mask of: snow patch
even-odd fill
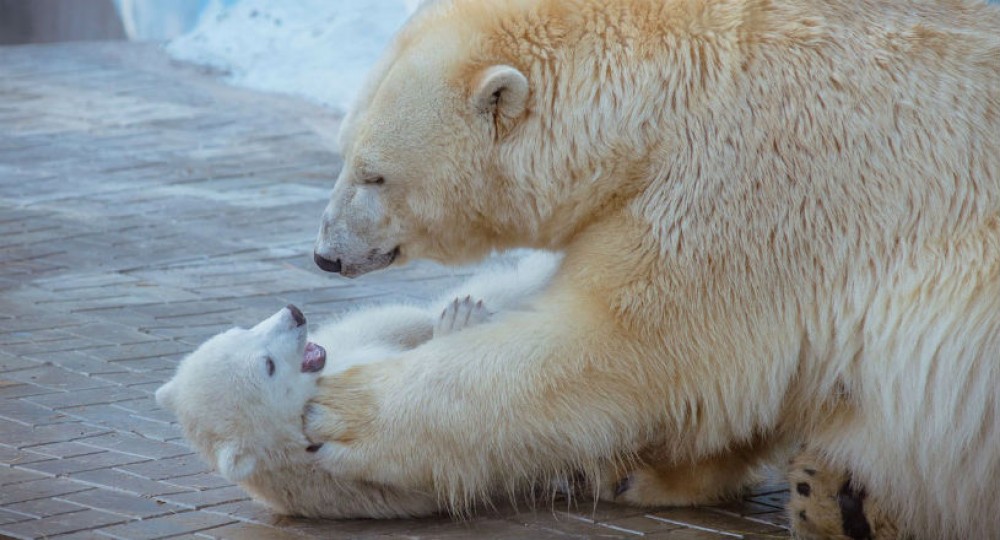
[[[301,0],[282,2],[270,0],[240,0],[230,6],[220,0],[213,0],[205,10],[194,30],[167,43],[167,51],[174,58],[219,69],[226,74],[226,80],[232,84],[258,90],[296,95],[343,112],[349,107],[369,68],[374,64],[394,33],[417,7],[421,0]]]

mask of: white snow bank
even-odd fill
[[[215,0],[206,8],[194,30],[171,41],[167,46],[168,53],[175,58],[220,69],[227,73],[227,80],[233,84],[259,90],[297,95],[343,111],[349,106],[367,71],[409,14],[415,10],[420,0],[289,0],[278,2],[271,0],[239,0],[231,6]]]

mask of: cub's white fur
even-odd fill
[[[227,478],[238,483],[264,504],[282,514],[336,518],[366,516],[391,517],[427,514],[440,509],[434,494],[339,478],[317,465],[317,454],[306,450],[311,444],[302,433],[302,418],[307,400],[315,394],[320,377],[419,346],[436,335],[448,334],[473,324],[482,323],[499,312],[520,309],[523,300],[548,284],[562,257],[545,251],[495,262],[430,306],[392,305],[361,308],[317,330],[311,338],[329,352],[323,372],[309,373],[301,369],[307,338],[306,325],[296,319],[288,307],[249,329],[235,328],[213,337],[181,362],[174,377],[155,392],[157,403],[176,414],[185,434],[199,452]]]

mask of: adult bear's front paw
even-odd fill
[[[319,379],[319,393],[307,404],[303,414],[303,430],[311,445],[307,450],[315,453],[326,466],[345,474],[351,474],[351,457],[363,442],[372,440],[375,435],[374,430],[376,405],[373,391],[361,369],[352,369],[343,373]]]

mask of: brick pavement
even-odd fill
[[[208,468],[185,444],[171,416],[157,408],[151,394],[170,375],[178,359],[204,339],[235,324],[250,325],[288,303],[297,303],[314,322],[362,301],[396,298],[428,299],[455,280],[456,272],[423,263],[350,282],[320,273],[309,260],[310,242],[340,161],[329,146],[338,119],[328,111],[290,99],[233,89],[198,69],[173,64],[154,46],[119,43],[0,47],[0,534],[21,538],[476,538],[626,538],[645,536],[670,539],[786,536],[781,508],[786,493],[782,484],[763,486],[745,500],[714,508],[643,510],[607,504],[571,506],[560,500],[534,508],[484,510],[463,523],[446,518],[387,521],[314,521],[274,517]]]

